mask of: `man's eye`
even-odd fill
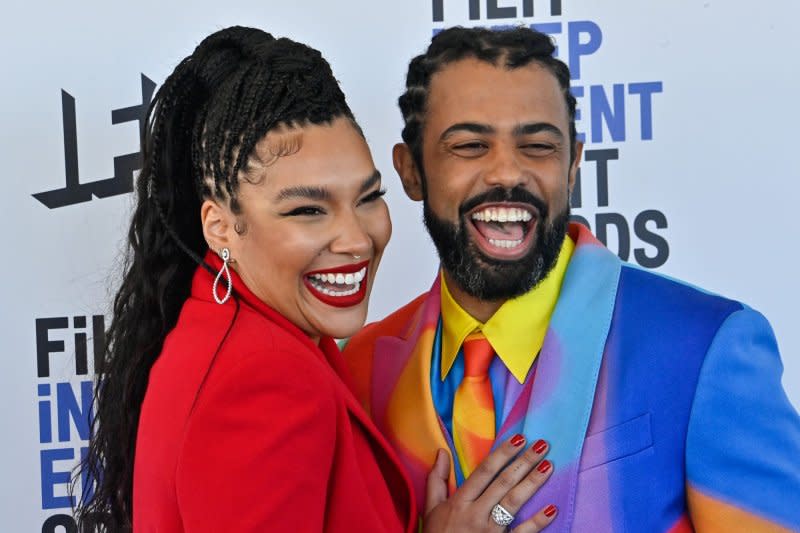
[[[467,142],[469,143],[464,143],[453,146],[455,150],[470,151],[477,151],[482,150],[486,148],[486,144],[479,142]]]
[[[370,203],[376,201],[382,197],[386,194],[386,189],[379,189],[374,191],[362,198],[360,202],[361,204]]]
[[[321,207],[313,206],[302,206],[282,214],[285,216],[313,216],[325,214],[325,211]]]
[[[470,142],[466,142],[458,144],[452,146],[451,151],[456,156],[468,159],[480,157],[487,153],[488,147],[486,143],[478,141],[474,141]]]
[[[530,144],[521,145],[520,149],[529,154],[534,155],[547,155],[555,151],[556,147],[554,145],[543,143],[530,143]]]

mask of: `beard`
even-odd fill
[[[521,186],[510,190],[496,188],[468,200],[459,207],[459,221],[455,223],[439,218],[430,207],[426,195],[423,202],[424,222],[440,257],[443,267],[462,290],[471,296],[489,301],[511,299],[526,293],[544,280],[556,264],[568,227],[570,212],[568,203],[548,221],[549,206]],[[482,203],[502,201],[528,203],[537,210],[539,215],[535,230],[535,243],[523,257],[513,260],[501,260],[486,256],[470,238],[466,226],[469,222],[465,214]]]

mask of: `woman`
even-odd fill
[[[406,478],[393,452],[350,393],[335,339],[354,334],[366,319],[368,294],[391,228],[378,174],[361,132],[327,63],[315,49],[253,29],[232,27],[209,36],[170,75],[154,99],[143,143],[144,165],[137,186],[137,203],[129,235],[131,253],[116,300],[97,395],[96,425],[85,466],[99,481],[77,514],[84,524],[97,521],[111,531],[207,532],[238,531],[413,531],[418,517]],[[441,452],[430,485],[425,531],[500,531],[497,503],[512,513],[548,476],[531,470],[544,453],[527,450],[493,482],[494,475],[520,452],[523,438],[501,445],[486,461],[486,467],[447,500],[448,457]],[[521,525],[534,532],[551,520],[541,513],[536,522]]]

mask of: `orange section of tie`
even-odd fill
[[[452,426],[454,444],[464,477],[469,476],[483,459],[488,455],[495,438],[495,411],[491,383],[487,372],[495,352],[482,333],[473,333],[466,338],[462,347],[464,359],[464,377],[454,396]]]

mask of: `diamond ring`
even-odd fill
[[[514,520],[514,516],[501,505],[498,502],[492,509],[490,515],[492,519],[497,525],[505,527],[511,524]]]

